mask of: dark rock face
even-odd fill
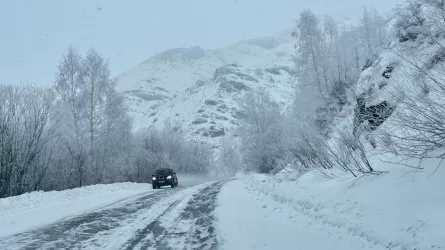
[[[250,88],[243,83],[236,81],[230,80],[225,81],[221,82],[219,86],[221,90],[223,90],[228,93],[240,92],[244,90],[249,90]]]
[[[240,69],[238,65],[230,64],[216,69],[213,77],[213,81],[219,85],[219,89],[224,92],[229,93],[239,92],[247,90],[250,90],[250,87],[243,83],[243,81],[247,81],[257,83],[258,79],[248,74],[244,73]]]
[[[199,118],[195,119],[192,123],[193,124],[197,125],[195,124],[200,124],[207,123],[207,120],[203,118]]]
[[[217,105],[217,101],[209,99],[208,99],[203,102],[207,105],[212,105],[213,106]]]
[[[148,92],[140,90],[132,90],[124,92],[124,94],[131,95],[132,95],[141,99],[145,101],[163,101],[169,98],[164,95],[159,94],[151,92]]]
[[[414,41],[418,38],[419,34],[414,32],[407,32],[409,31],[405,32],[405,33],[400,35],[399,42],[403,43],[404,42],[410,41]]]
[[[278,66],[280,67],[276,67],[266,68],[265,71],[274,75],[281,75],[283,71],[290,75],[294,75],[295,73],[296,72],[289,67],[283,66]]]
[[[367,69],[372,66],[373,62],[373,60],[371,59],[367,59],[365,63],[362,68],[362,72],[363,71]]]
[[[210,130],[209,133],[212,138],[223,136],[225,135],[225,132],[223,128],[219,128],[221,129],[214,130]]]
[[[355,136],[358,128],[363,122],[368,121],[370,130],[373,131],[379,127],[393,112],[395,110],[395,106],[390,105],[386,100],[377,104],[366,107],[366,102],[365,98],[362,94],[361,96],[357,98],[357,105],[354,111],[354,125],[353,132]]]
[[[390,66],[387,66],[385,70],[382,74],[383,77],[387,79],[389,79],[394,69],[394,66],[392,65],[388,65]]]
[[[217,110],[220,112],[225,113],[228,108],[227,105],[223,104],[219,106],[218,105]]]
[[[218,68],[216,69],[213,76],[213,80],[216,81],[220,79],[220,78],[224,78],[225,76],[235,72],[237,71],[237,65],[229,64],[231,65],[226,65]]]

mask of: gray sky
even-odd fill
[[[396,5],[397,0],[124,0],[0,0],[0,83],[15,83],[51,84],[61,55],[66,52],[69,45],[73,45],[78,51],[84,52],[93,47],[110,59],[112,74],[116,75],[131,68],[156,53],[172,48],[198,45],[208,49],[229,45],[240,40],[273,34],[292,27],[294,18],[305,8],[310,8],[317,14],[331,14],[337,17],[345,18],[358,16],[364,6],[372,6],[385,13]]]

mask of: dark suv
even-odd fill
[[[152,176],[152,183],[153,189],[159,188],[162,186],[170,186],[173,188],[177,186],[178,184],[178,180],[176,174],[172,169],[168,168],[163,168],[156,170],[154,174]]]

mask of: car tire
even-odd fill
[[[156,185],[153,184],[152,186],[154,190],[155,189],[157,188]]]

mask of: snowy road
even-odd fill
[[[0,239],[0,249],[133,249],[178,249],[181,245],[180,249],[213,249],[218,247],[218,241],[215,231],[213,212],[216,206],[217,196],[224,182],[212,182],[192,187],[164,188],[156,191],[123,199],[91,212],[76,217],[65,219],[41,228]]]
[[[360,179],[331,180],[327,181],[315,173],[300,177],[298,181],[290,181],[283,177],[259,175],[240,176],[227,181],[213,181],[198,185],[153,190],[147,185],[119,184],[44,194],[33,194],[29,196],[43,197],[36,207],[22,205],[15,214],[13,209],[25,199],[10,199],[0,215],[0,250],[21,249],[147,249],[254,250],[265,249],[338,250],[352,250],[363,249],[384,250],[445,249],[445,239],[443,235],[445,223],[443,194],[431,192],[439,186],[443,187],[444,172],[424,180],[419,179],[414,187],[410,181],[412,177],[403,173],[394,171],[386,175],[364,177]],[[87,196],[86,201],[91,202],[90,190],[98,190],[98,199],[106,194],[109,188],[118,194],[117,188],[132,190],[137,187],[144,190],[139,193],[119,194],[116,199],[89,210],[82,206],[78,214],[61,217],[61,210],[80,203]],[[34,212],[45,217],[48,223],[35,227],[36,222],[26,223]],[[65,201],[60,197],[76,193],[84,194]],[[56,198],[63,203],[42,204]],[[54,213],[58,219],[50,220],[47,213]],[[19,225],[8,234],[7,226],[13,227],[14,223]],[[17,219],[22,215],[24,220]]]

